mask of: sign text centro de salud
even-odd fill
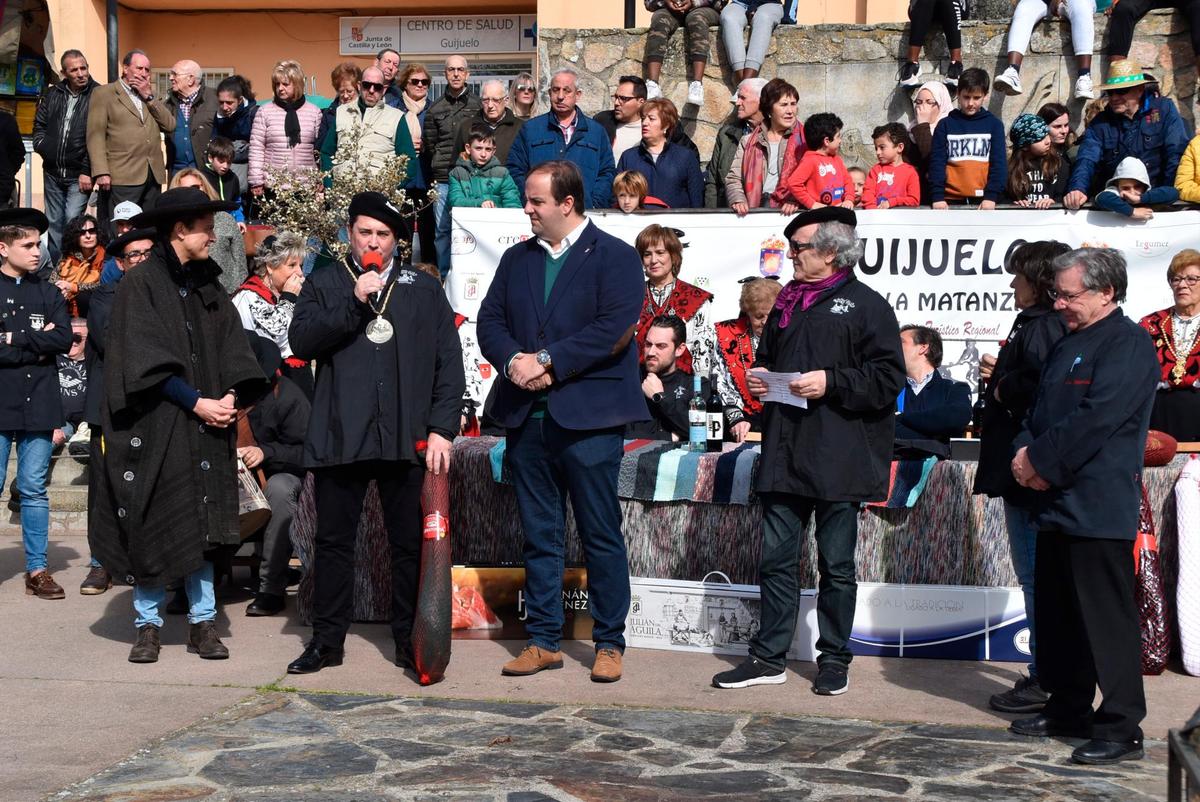
[[[441,55],[482,53],[495,54],[536,52],[536,15],[444,15],[440,16],[384,16],[339,18],[340,55],[373,56],[387,47],[407,54],[428,54]]]

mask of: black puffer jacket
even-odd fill
[[[64,80],[50,88],[42,97],[35,114],[34,129],[32,140],[33,149],[42,157],[44,168],[64,180],[76,180],[81,173],[90,173],[90,165],[86,143],[86,132],[91,93],[99,84],[91,79],[82,92],[74,108],[67,138],[62,137],[70,92]]]
[[[432,181],[444,183],[448,181],[449,172],[456,162],[457,155],[454,151],[455,137],[462,122],[478,115],[482,108],[480,99],[467,88],[457,98],[446,94],[428,108],[423,126],[421,160],[424,175]]]

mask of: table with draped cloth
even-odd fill
[[[733,583],[756,584],[761,540],[761,509],[752,491],[739,495],[751,480],[758,449],[727,444],[724,454],[687,455],[681,448],[627,442],[620,487],[624,531],[632,576],[698,581],[711,571],[722,571]],[[859,511],[859,538],[856,557],[858,580],[885,583],[1010,587],[1018,585],[1011,563],[1001,501],[971,494],[977,463],[947,460],[926,467],[920,492],[911,494],[912,508],[864,507]],[[452,450],[450,534],[455,565],[519,565],[522,560],[522,533],[512,486],[496,479],[497,438],[457,438]],[[380,504],[372,483],[361,515],[355,556],[354,621],[387,621],[390,617],[390,570]],[[1144,479],[1151,499],[1170,599],[1175,585],[1175,520],[1172,490],[1186,459],[1178,455],[1168,466],[1145,469]],[[303,565],[311,567],[315,524],[311,475],[305,480],[291,534]],[[802,587],[816,588],[815,545],[811,536],[802,540],[800,578]],[[567,514],[566,564],[582,564],[584,558],[572,516]],[[307,572],[299,591],[300,618],[307,623],[311,615],[311,572]],[[670,482],[644,480],[647,463],[657,472],[672,471]]]

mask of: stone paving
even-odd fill
[[[202,799],[211,802],[376,802],[436,800],[506,802],[583,801],[673,802],[677,800],[926,800],[930,802],[1020,802],[1072,800],[1083,802],[1139,802],[1165,799],[1166,746],[1148,741],[1146,760],[1102,769],[1069,764],[1070,739],[1023,739],[999,729],[925,724],[909,725],[792,716],[586,706],[265,691],[219,714],[178,732],[96,776],[47,798],[56,802],[161,802]]]

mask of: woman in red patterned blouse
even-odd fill
[[[758,343],[763,327],[781,289],[778,281],[764,278],[743,279],[739,305],[741,313],[738,318],[717,323],[715,327],[717,350],[715,365],[718,392],[726,408],[726,425],[735,442],[743,442],[748,431],[761,431],[762,402],[750,394],[746,381],[746,373],[753,364]]]
[[[1151,420],[1151,428],[1168,434],[1180,441],[1200,441],[1200,252],[1185,248],[1174,257],[1168,269],[1168,282],[1174,297],[1174,306],[1148,315],[1139,322],[1152,335],[1162,369]]]
[[[636,239],[635,248],[641,256],[647,280],[647,291],[637,329],[637,341],[640,361],[644,360],[645,337],[651,321],[659,315],[676,315],[685,322],[687,329],[687,340],[684,353],[676,362],[677,369],[687,373],[699,372],[704,376],[711,370],[714,350],[714,338],[711,320],[712,294],[678,279],[682,261],[683,246],[675,230],[654,224],[642,230]]]

